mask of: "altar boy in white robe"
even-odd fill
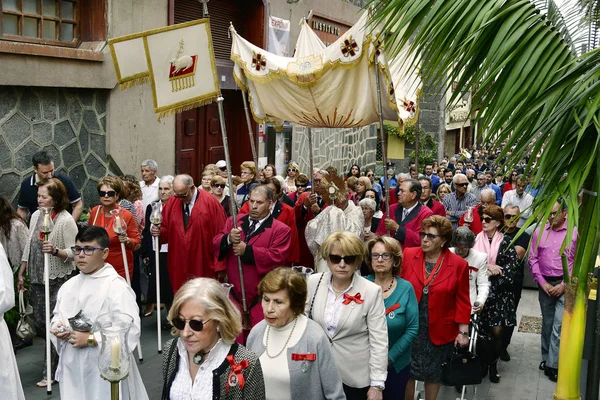
[[[109,238],[104,228],[96,226],[89,226],[82,229],[76,237],[76,243],[72,250],[80,274],[67,281],[59,290],[51,324],[52,341],[60,357],[55,379],[60,383],[61,399],[79,399],[102,400],[110,398],[110,383],[101,377],[98,367],[98,358],[100,353],[101,339],[100,332],[72,330],[68,320],[80,312],[95,325],[96,318],[106,313],[126,313],[134,319],[128,337],[129,350],[133,351],[139,341],[140,329],[139,309],[135,300],[135,294],[123,278],[105,260],[109,251]],[[131,360],[129,376],[121,383],[121,399],[149,399],[133,357],[130,353]]]
[[[0,360],[2,360],[2,367],[0,367],[0,399],[25,400],[12,344],[7,326],[4,320],[4,313],[12,309],[15,303],[14,284],[12,270],[3,246],[0,243]]]

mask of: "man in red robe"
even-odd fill
[[[189,278],[202,277],[216,278],[217,255],[213,253],[212,240],[223,229],[226,220],[226,216],[222,206],[212,195],[205,191],[198,190],[194,185],[192,177],[188,175],[178,175],[173,182],[174,195],[165,204],[162,211],[163,220],[160,229],[154,226],[150,229],[153,236],[160,235],[160,244],[169,243],[168,253],[169,277],[174,294]]]
[[[446,210],[443,204],[436,200],[432,199],[432,180],[428,177],[422,175],[419,179],[419,183],[421,184],[422,192],[420,199],[420,203],[426,206],[431,209],[434,215],[439,215],[446,218]]]
[[[294,263],[298,263],[300,259],[300,251],[298,237],[298,233],[294,208],[284,203],[283,200],[275,200],[276,199],[282,199],[281,183],[277,178],[271,177],[265,181],[267,186],[274,192],[274,200],[270,210],[272,217],[281,222],[282,222],[290,228],[291,232],[291,253],[286,265],[290,266]],[[239,214],[249,214],[249,205],[247,201],[240,210]]]
[[[244,343],[251,327],[263,320],[263,313],[258,292],[258,285],[264,276],[272,270],[286,263],[290,256],[291,250],[291,229],[283,223],[273,218],[270,212],[274,196],[273,191],[265,185],[256,186],[251,192],[249,200],[249,214],[237,216],[238,228],[233,228],[233,217],[228,218],[224,229],[214,237],[213,242],[214,253],[218,255],[218,259],[225,261],[227,280],[234,286],[230,292],[234,302],[242,312],[242,294],[238,264],[238,257],[240,257],[242,264],[246,302],[248,313],[243,316],[244,331],[238,338],[239,342]]]
[[[428,207],[422,205],[419,201],[421,194],[421,186],[418,180],[410,179],[406,179],[400,184],[398,192],[398,203],[390,206],[390,214],[394,219],[385,219],[383,224],[380,223],[376,233],[379,235],[384,235],[390,231],[393,233],[390,235],[400,242],[403,248],[414,247],[420,246],[421,241],[419,236],[421,231],[421,222],[426,218],[434,214]]]

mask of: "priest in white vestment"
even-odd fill
[[[6,322],[4,320],[4,314],[15,306],[15,302],[14,281],[11,267],[8,260],[6,253],[2,245],[0,243],[0,358],[2,361],[2,366],[0,369],[0,399],[25,400],[21,382],[12,344]]]
[[[76,315],[81,311],[84,317],[95,323],[98,317],[106,313],[125,313],[134,319],[128,335],[128,344],[130,351],[134,350],[139,340],[140,330],[139,309],[135,300],[135,294],[126,282],[114,269],[110,264],[104,262],[109,251],[109,240],[105,230],[97,226],[89,226],[81,230],[76,238],[76,244],[73,250],[75,262],[81,273],[66,282],[59,290],[51,324],[52,341],[60,357],[55,379],[60,383],[61,399],[105,400],[110,398],[110,383],[101,377],[98,366],[98,359],[102,343],[100,332],[81,332],[72,330],[68,320]],[[140,376],[134,357],[130,354],[130,365],[131,369],[127,378],[121,382],[121,399],[146,400],[148,396]]]

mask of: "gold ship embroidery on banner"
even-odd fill
[[[172,87],[172,92],[174,92],[190,88],[195,86],[195,77],[197,61],[197,55],[182,55],[184,48],[184,41],[182,38],[179,42],[179,48],[174,59],[170,63],[169,77]]]

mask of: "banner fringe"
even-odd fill
[[[175,114],[184,112],[189,110],[207,105],[212,103],[216,99],[207,99],[202,101],[198,101],[187,105],[174,108],[162,111],[158,115],[158,121],[165,117],[167,117]]]
[[[120,83],[119,86],[121,90],[124,90],[132,88],[135,86],[144,85],[142,84],[150,83],[150,78],[149,76],[146,76],[138,78],[135,79]]]

